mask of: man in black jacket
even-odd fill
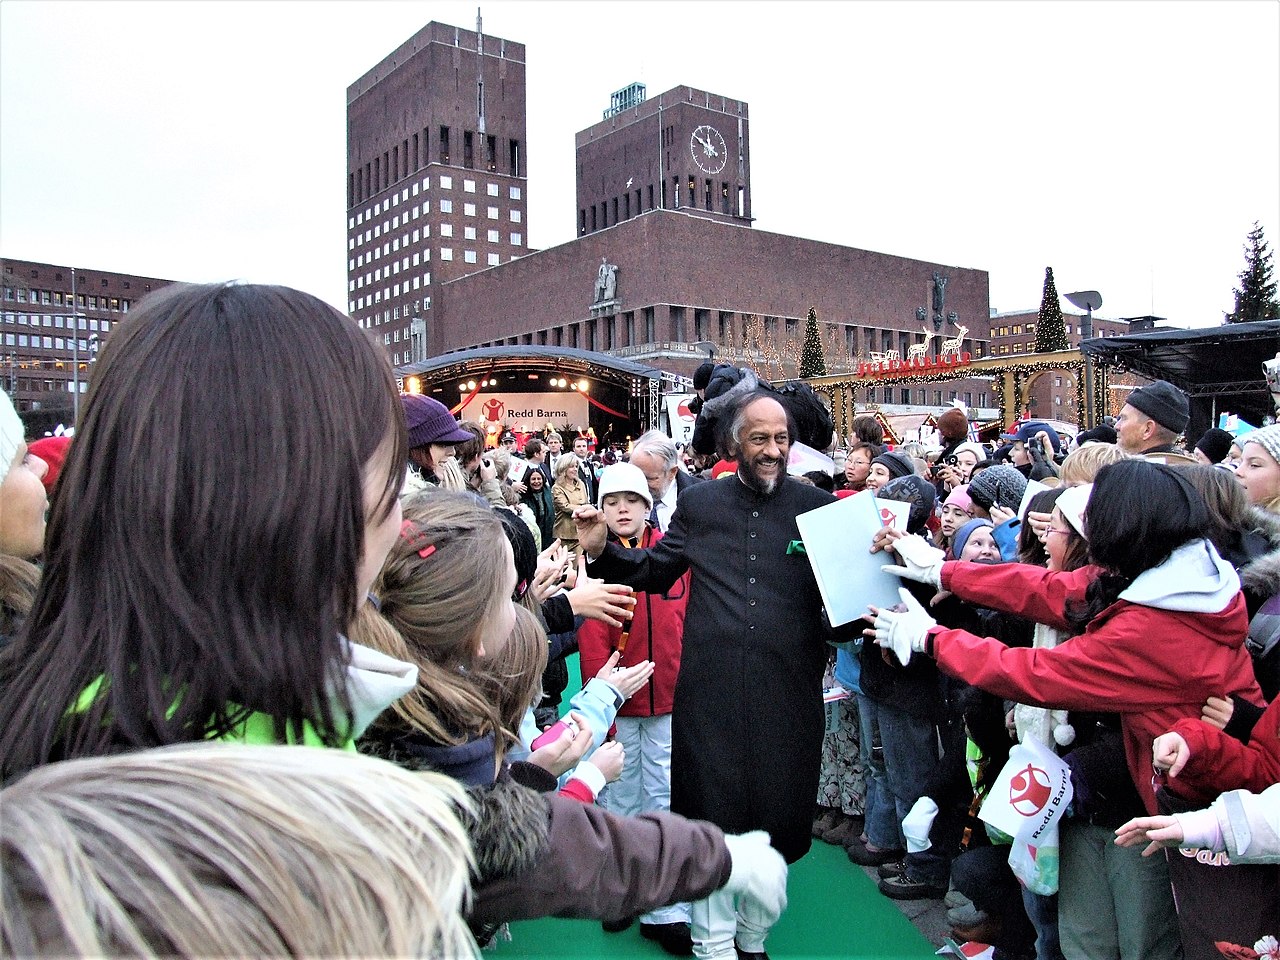
[[[737,459],[737,475],[685,488],[663,541],[646,550],[627,550],[606,541],[603,515],[589,506],[577,510],[579,543],[592,559],[591,574],[653,593],[668,589],[686,569],[692,572],[681,665],[673,706],[672,811],[710,821],[732,831],[764,829],[789,863],[808,852],[824,725],[821,690],[827,648],[820,596],[810,565],[798,545],[797,515],[834,501],[830,494],[788,478],[785,467],[796,427],[779,401],[767,391],[746,393],[717,420],[720,455]],[[767,929],[716,897],[692,904],[692,928],[701,956],[734,956],[735,937],[739,957],[762,953]]]

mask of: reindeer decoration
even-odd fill
[[[963,339],[967,335],[969,327],[957,323],[956,326],[959,332],[957,336],[953,338],[947,338],[942,341],[941,356],[944,357],[951,355],[960,356]]]
[[[929,342],[934,336],[926,324],[922,329],[926,339],[921,343],[911,345],[908,349],[907,360],[908,364],[917,359],[923,360],[926,356]]]

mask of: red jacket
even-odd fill
[[[1272,785],[1280,783],[1280,697],[1272,702],[1255,725],[1247,745],[1199,719],[1182,719],[1171,728],[1184,737],[1190,749],[1191,757],[1178,776],[1168,780],[1170,790],[1178,795],[1207,804],[1223,792],[1240,789],[1260,793]]]
[[[1149,813],[1157,814],[1152,777],[1152,741],[1183,718],[1199,716],[1207,697],[1238,695],[1259,705],[1263,702],[1244,643],[1248,622],[1243,596],[1239,592],[1217,613],[1170,611],[1118,600],[1093,619],[1082,634],[1052,649],[1010,648],[994,639],[978,637],[963,631],[934,628],[934,652],[943,670],[993,694],[1032,705],[1058,709],[1107,711],[1120,714],[1129,771]],[[967,601],[1067,630],[1064,613],[1068,601],[1083,602],[1086,587],[1099,573],[1095,567],[1057,574],[1035,566],[1013,563],[998,565],[950,562],[943,566],[942,586]]]
[[[628,639],[619,666],[629,666],[651,659],[656,667],[649,683],[634,694],[618,711],[619,716],[651,716],[671,714],[676,680],[679,671],[685,614],[690,577],[688,570],[664,594],[636,592],[637,601]],[[578,639],[581,671],[584,678],[595,676],[616,649],[622,630],[599,621],[586,620],[578,630]],[[647,526],[638,546],[648,547],[662,539],[662,533]]]

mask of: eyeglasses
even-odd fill
[[[1072,531],[1068,529],[1049,527],[1046,531],[1046,535],[1053,534],[1069,535]]]

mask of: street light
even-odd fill
[[[1077,308],[1086,310],[1086,318],[1080,329],[1080,340],[1092,337],[1092,310],[1102,307],[1102,299],[1100,293],[1094,290],[1088,290],[1065,294],[1066,299]],[[1084,395],[1086,399],[1085,423],[1082,428],[1092,428],[1095,420],[1095,404],[1093,393],[1092,361],[1085,357],[1084,366]]]

